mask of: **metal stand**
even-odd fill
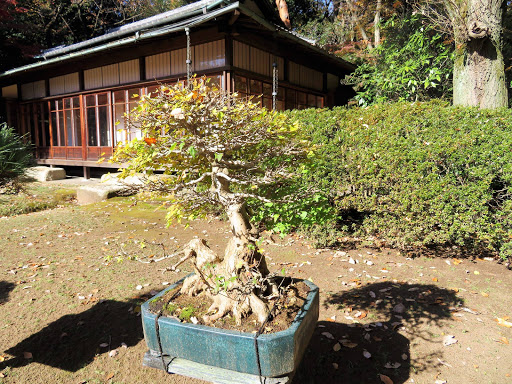
[[[291,383],[294,372],[282,377],[274,377],[272,378],[237,372],[231,370],[210,366],[203,364],[180,358],[174,358],[166,356],[162,358],[158,352],[148,350],[144,356],[143,365],[149,367],[163,370],[171,374],[177,374],[207,381],[217,384],[282,384]]]

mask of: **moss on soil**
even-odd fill
[[[208,314],[211,300],[205,295],[192,296],[181,295],[178,287],[167,292],[163,295],[150,301],[149,308],[153,313],[157,313],[161,312],[163,316],[173,317],[185,322],[191,322],[191,317],[195,317],[200,325],[205,323],[202,320],[203,316]],[[272,333],[281,331],[287,329],[292,323],[299,311],[302,307],[309,292],[309,288],[304,282],[297,282],[283,290],[283,294],[276,300],[272,300],[269,304],[273,311],[271,316],[261,333]],[[230,316],[226,316],[208,325],[219,328],[226,329],[235,330],[243,332],[255,332],[260,330],[260,326],[254,314],[251,314],[249,317],[243,318],[240,326],[236,325],[234,318]]]

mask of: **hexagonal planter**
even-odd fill
[[[311,288],[303,306],[288,329],[276,333],[259,335],[181,322],[176,319],[165,317],[159,317],[149,311],[149,302],[181,284],[183,279],[142,304],[142,316],[145,340],[149,349],[144,358],[144,365],[164,370],[170,373],[176,373],[218,383],[284,383],[289,382],[305,351],[315,328],[319,311],[319,288],[309,281],[303,281]]]

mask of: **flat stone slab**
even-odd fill
[[[100,202],[108,199],[114,197],[121,195],[125,195],[127,190],[127,186],[115,185],[97,185],[93,186],[83,186],[77,190],[77,200],[80,205],[82,205]]]
[[[34,179],[41,182],[57,180],[66,179],[66,171],[62,168],[53,168],[42,166],[32,167],[27,169],[25,173],[26,176]]]
[[[136,176],[138,175],[133,176],[129,176],[124,179],[119,179],[119,177],[120,173],[108,173],[103,175],[102,174],[101,179],[100,179],[102,183],[110,185],[123,185],[138,186],[142,186],[143,182],[140,177]]]
[[[148,351],[144,356],[143,365],[149,367],[160,369],[172,374],[177,374],[203,380],[217,384],[289,384],[294,376],[294,372],[282,377],[267,377],[237,372],[231,370],[214,367],[191,361],[185,359],[163,356],[163,358]]]

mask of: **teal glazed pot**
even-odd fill
[[[310,291],[303,306],[288,329],[276,333],[259,335],[255,341],[256,334],[228,330],[190,323],[183,323],[176,319],[162,316],[157,319],[157,315],[149,311],[149,302],[182,284],[182,279],[143,304],[141,309],[145,341],[149,349],[147,355],[156,358],[162,357],[162,361],[177,358],[184,359],[206,365],[243,373],[268,377],[279,377],[294,372],[301,360],[314,331],[319,313],[319,288],[309,281],[303,281],[309,286]]]

